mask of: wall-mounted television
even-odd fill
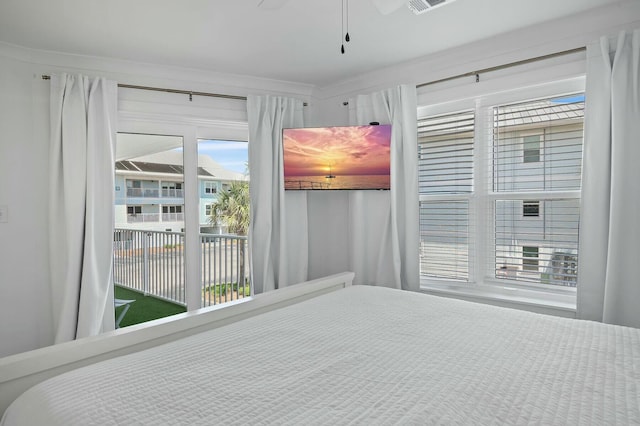
[[[289,128],[283,130],[283,158],[285,190],[390,190],[390,155],[391,125],[364,125],[356,126],[306,128]]]

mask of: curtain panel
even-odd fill
[[[256,294],[287,286],[306,280],[308,271],[308,238],[307,195],[305,191],[285,192],[283,176],[283,151],[282,132],[283,128],[303,127],[303,101],[295,99],[268,95],[250,95],[247,100],[249,131],[250,205],[250,219],[249,240],[252,281]]]
[[[350,99],[350,122],[355,125],[364,125],[374,122],[392,125],[391,146],[391,190],[383,192],[375,191],[349,191],[349,212],[350,240],[349,254],[351,270],[355,272],[355,284],[381,285],[415,291],[419,290],[419,222],[417,130],[417,99],[415,86],[402,85],[397,87]]]
[[[50,159],[49,246],[53,320],[56,343],[94,335],[114,329],[113,279],[112,275],[114,212],[114,156],[117,125],[117,87],[116,82],[79,75],[61,75],[51,77],[50,100]]]
[[[640,284],[637,277],[637,264],[640,257],[640,225],[637,218],[640,207],[640,196],[637,186],[640,181],[640,144],[638,138],[640,134],[640,29],[631,33],[622,31],[614,42],[606,36],[587,46],[587,61],[583,176],[582,189],[577,306],[578,318],[636,327],[640,327],[640,310],[637,305],[640,298]]]

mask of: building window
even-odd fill
[[[207,216],[211,216],[212,210],[213,205],[210,204],[206,204],[205,207],[205,215]]]
[[[142,213],[142,206],[127,206],[127,214],[130,215],[137,215]]]
[[[217,192],[217,183],[215,182],[204,182],[204,188],[205,194],[216,194]]]
[[[524,136],[522,141],[523,149],[523,163],[533,163],[541,161],[541,135],[533,135],[531,136]]]
[[[540,215],[540,202],[538,201],[525,201],[523,202],[522,215],[525,217],[539,217]]]
[[[533,271],[537,272],[539,265],[539,248],[534,246],[522,246],[522,269],[525,271]]]
[[[182,213],[182,205],[168,205],[170,206],[164,205],[166,206],[162,206],[162,212],[165,213]]]
[[[420,211],[420,278],[428,285],[451,285],[451,281],[494,284],[506,281],[541,287],[546,285],[576,287],[577,283],[578,244],[584,112],[584,95],[577,94],[501,104],[489,96],[475,100],[474,109],[443,113],[447,106],[421,107],[419,111],[418,136]],[[440,113],[431,115],[424,113],[432,110]]]
[[[183,184],[180,182],[165,182],[167,181],[161,183],[162,189],[162,197],[177,198],[181,198],[184,196],[183,189]]]

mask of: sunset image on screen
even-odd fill
[[[390,147],[391,125],[368,126],[358,126],[315,128],[283,129],[285,189],[390,189]]]

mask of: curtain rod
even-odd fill
[[[582,52],[586,50],[585,46],[558,52],[527,59],[513,62],[496,66],[490,67],[453,76],[418,84],[416,85],[416,89],[439,83],[440,83],[470,76],[476,76],[476,82],[480,82],[480,74],[500,70],[544,60],[576,53]],[[344,101],[343,104],[345,106],[349,105],[349,101]]]
[[[500,70],[544,60],[567,55],[580,52],[585,51],[587,47],[580,47],[572,49],[566,50],[536,57],[518,61],[496,66],[486,68],[457,75],[445,78],[427,82],[416,85],[416,88],[419,88],[443,82],[475,75],[476,77],[476,82],[479,82],[479,74]]]
[[[246,101],[247,97],[244,96],[221,94],[204,92],[192,91],[177,89],[160,88],[156,87],[145,86],[125,84],[118,83],[118,88],[125,88],[141,90],[153,91],[170,93],[183,94],[188,95],[191,102],[194,96],[213,97],[220,98]],[[50,75],[42,75],[42,80],[50,80]],[[303,105],[308,106],[308,102],[304,102]]]

